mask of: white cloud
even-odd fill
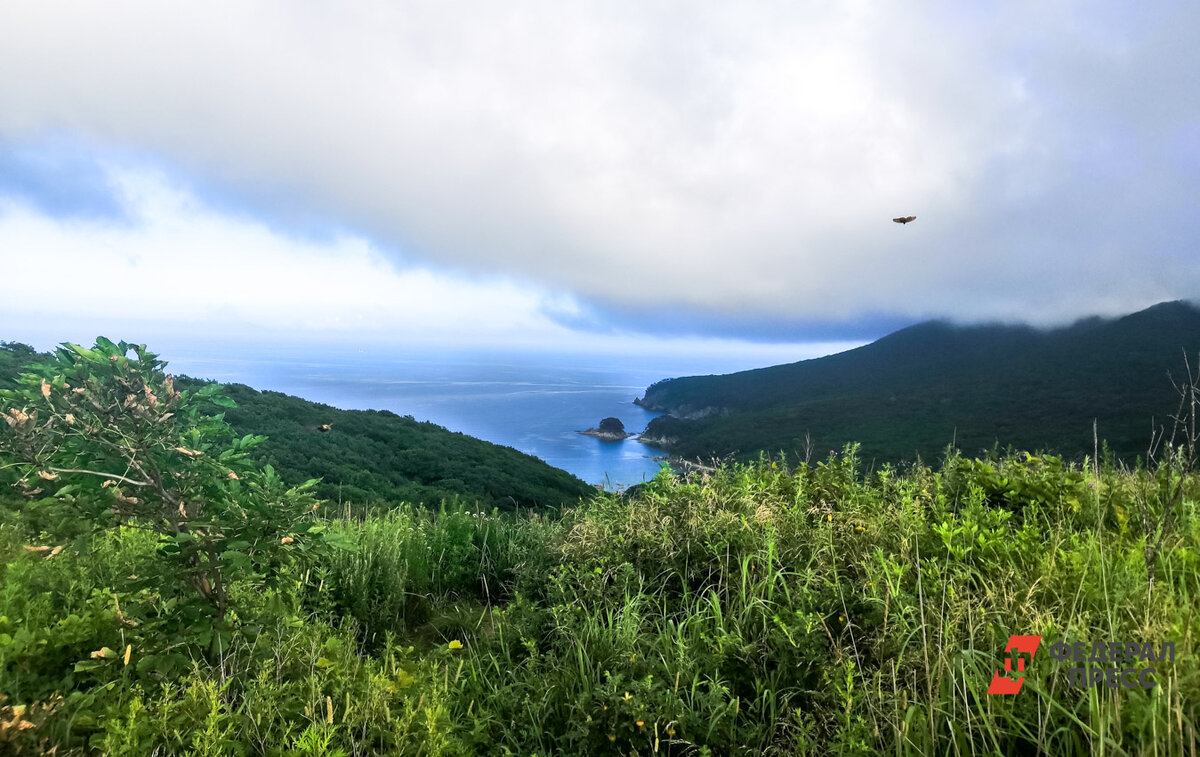
[[[615,331],[603,334],[573,331],[560,322],[580,314],[580,306],[569,296],[557,295],[501,277],[465,277],[418,265],[400,266],[364,238],[349,235],[303,238],[281,233],[252,218],[219,212],[160,172],[111,165],[105,168],[121,217],[61,219],[27,204],[0,199],[0,262],[5,272],[4,296],[0,301],[1,338],[33,341],[43,348],[62,340],[89,342],[97,334],[157,344],[194,345],[205,341],[263,345],[270,342],[405,347],[427,350],[477,348],[670,357],[708,355],[725,363],[745,366],[815,357],[859,345],[854,342],[821,342],[765,345],[718,339],[658,338]]]
[[[1190,35],[1198,13],[1183,2],[1130,10],[1118,3],[903,4],[854,0],[842,3],[445,3],[366,0],[334,6],[245,1],[182,6],[147,1],[98,4],[9,2],[0,14],[0,138],[26,141],[55,128],[148,153],[263,208],[334,218],[357,232],[339,243],[338,257],[351,266],[332,270],[303,249],[279,250],[256,278],[295,276],[301,262],[339,291],[361,274],[363,306],[374,313],[402,314],[373,283],[386,280],[382,250],[402,249],[441,267],[509,276],[609,308],[677,307],[737,318],[830,320],[879,313],[1058,320],[1085,313],[1122,311],[1200,290],[1200,266],[1190,247],[1200,230],[1189,200],[1198,188],[1196,147],[1180,137],[1200,119],[1200,107],[1186,73],[1200,66]],[[512,291],[517,322],[547,304]],[[327,323],[338,317],[337,294],[307,317]],[[393,274],[415,295],[437,290],[406,274]],[[902,229],[887,220],[909,212],[919,221]],[[251,281],[228,281],[229,290],[251,295]]]
[[[231,217],[212,210],[188,191],[170,185],[162,174],[113,170],[110,176],[127,218],[120,220],[63,220],[11,202],[0,206],[0,244],[8,286],[1,310],[11,317],[141,322],[161,330],[183,327],[254,336],[260,332],[329,335],[353,333],[367,339],[384,335],[399,341],[452,339],[477,340],[526,334],[535,339],[560,339],[568,332],[541,313],[545,306],[569,309],[572,304],[502,279],[475,280],[440,274],[422,266],[399,269],[374,246],[360,237],[344,235],[321,242],[285,236],[251,219]]]

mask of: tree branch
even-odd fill
[[[119,480],[130,485],[139,486],[152,486],[152,482],[134,480],[121,475],[82,469],[73,469],[53,468],[49,470],[59,473],[73,473],[94,475],[110,479]]]

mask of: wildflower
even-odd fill
[[[860,532],[865,532],[865,528],[862,526],[856,526],[856,531],[862,533]]]
[[[610,742],[615,742],[616,738],[615,734],[610,734],[608,738],[609,738]]]
[[[638,728],[639,726],[639,728],[644,726],[644,721],[639,720],[635,722]]]
[[[839,619],[838,617],[839,622],[843,622],[845,621],[845,617],[843,615],[839,615]]]
[[[676,732],[674,728],[670,726],[667,730],[667,734],[672,737],[674,736]]]
[[[827,520],[831,522],[832,520],[832,515],[831,513],[827,515]]]
[[[455,650],[464,648],[462,642],[456,639],[449,642],[448,647],[449,650]]]

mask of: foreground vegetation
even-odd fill
[[[399,505],[387,512],[311,504],[311,487],[288,487],[252,463],[247,444],[202,408],[224,402],[217,393],[173,395],[152,355],[102,343],[30,376],[0,400],[0,473],[4,479],[0,548],[0,750],[32,754],[429,754],[1184,754],[1195,743],[1200,693],[1194,620],[1200,607],[1200,477],[1193,473],[1194,443],[1162,448],[1157,463],[1137,469],[1029,455],[975,460],[949,453],[939,467],[864,469],[854,445],[798,468],[765,459],[683,479],[665,470],[634,496],[599,495],[555,516]],[[1065,664],[1044,651],[1056,642],[1175,642],[1173,661],[1132,663],[1155,668],[1153,688],[1075,688]],[[1020,695],[986,695],[1011,634],[1044,636]],[[85,444],[105,433],[74,433],[90,396],[126,442],[105,451]],[[160,426],[179,437],[158,445]]]

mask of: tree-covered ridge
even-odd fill
[[[1177,397],[1168,374],[1181,377],[1186,352],[1194,363],[1200,347],[1200,309],[1178,301],[1164,304],[1115,320],[1088,319],[1066,328],[1043,331],[1019,326],[958,327],[936,321],[907,328],[860,348],[824,358],[725,375],[671,379],[650,386],[640,404],[672,415],[652,420],[647,435],[664,440],[672,453],[685,458],[732,455],[744,458],[781,451],[803,459],[806,450],[827,451],[854,440],[861,443],[864,456],[882,462],[936,457],[951,443],[972,454],[998,443],[1028,449],[1043,449],[1075,457],[1094,450],[1093,418],[1113,454],[1131,460],[1146,451],[1153,419],[1161,425],[1176,408]]]
[[[573,503],[595,490],[584,482],[527,454],[386,411],[346,411],[273,391],[260,392],[240,384],[224,385],[223,393],[234,400],[236,407],[219,408],[238,435],[267,435],[267,440],[249,452],[256,463],[272,465],[286,483],[298,484],[310,479],[322,479],[313,493],[331,502],[346,501],[358,503],[397,502],[432,505],[454,499],[488,508],[543,507]],[[23,365],[52,358],[20,343],[0,343],[0,388],[13,387]],[[179,386],[197,388],[207,382],[180,377]]]
[[[501,508],[559,506],[589,495],[595,489],[568,473],[512,448],[489,443],[436,425],[386,411],[343,410],[272,391],[259,392],[238,383],[224,387],[237,406],[226,411],[226,418],[234,428],[268,436],[261,446],[261,462],[273,465],[285,479],[322,478],[316,493],[325,499],[361,502],[384,501],[435,504],[449,497]]]

